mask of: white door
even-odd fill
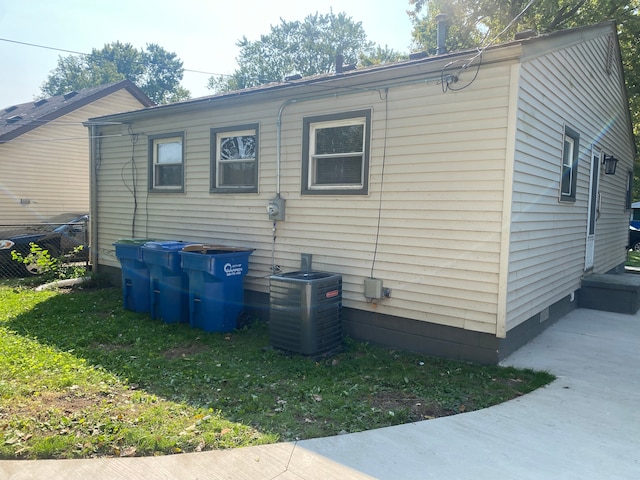
[[[599,175],[601,160],[601,150],[593,146],[591,156],[591,172],[589,186],[589,197],[587,227],[586,249],[585,260],[585,271],[594,267],[595,233],[596,221],[599,214],[599,207],[598,202],[599,196],[598,191]]]

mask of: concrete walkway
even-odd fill
[[[640,314],[628,315],[580,309],[572,312],[506,360],[504,365],[549,370],[559,378],[550,385],[515,400],[484,410],[412,424],[341,436],[249,448],[148,458],[127,458],[86,460],[0,461],[0,479],[89,479],[93,480],[180,479],[288,480],[371,479],[407,480],[416,479],[494,480],[499,479],[574,479],[578,480],[640,479]]]

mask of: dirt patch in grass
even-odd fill
[[[92,343],[91,346],[92,349],[100,351],[104,353],[109,353],[116,352],[130,348],[130,345],[119,344],[111,343]]]
[[[70,389],[70,391],[64,392],[38,392],[28,397],[23,398],[19,403],[11,405],[5,405],[2,413],[8,416],[14,415],[18,415],[29,417],[42,418],[47,415],[47,412],[56,411],[68,415],[72,415],[105,402],[109,404],[122,404],[129,400],[130,396],[127,392],[110,392],[88,393]]]
[[[395,392],[377,392],[371,399],[372,408],[378,409],[383,412],[387,412],[392,415],[400,414],[406,415],[409,422],[414,422],[446,416],[458,413],[444,408],[435,403],[411,394],[405,395],[399,395]]]
[[[207,350],[207,347],[204,345],[196,343],[192,343],[192,344],[174,347],[164,351],[162,355],[165,359],[170,360],[178,359],[192,356],[203,352]]]

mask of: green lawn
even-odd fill
[[[249,327],[229,334],[206,333],[183,325],[170,325],[150,320],[147,315],[122,310],[119,288],[92,288],[41,292],[6,281],[0,285],[0,458],[72,458],[76,457],[154,455],[238,447],[353,432],[469,411],[500,403],[549,383],[554,377],[546,372],[482,366],[432,358],[346,340],[343,352],[318,361],[269,348],[268,326],[256,320]]]

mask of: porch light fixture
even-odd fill
[[[606,155],[606,153],[603,157],[602,163],[604,166],[604,173],[608,175],[614,175],[616,171],[616,167],[619,160],[612,155]]]

